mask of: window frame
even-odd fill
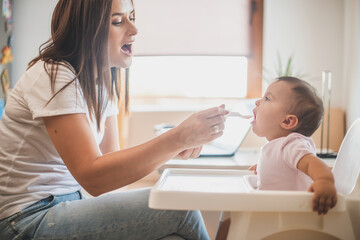
[[[256,98],[261,97],[262,93],[262,73],[263,67],[262,69],[263,49],[263,12],[264,0],[251,0],[252,13],[251,40],[251,56],[248,56],[248,73],[247,94],[246,98]]]

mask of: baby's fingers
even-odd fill
[[[314,193],[313,202],[312,200],[313,204],[313,211],[318,211],[319,207],[319,196],[316,196]],[[311,191],[310,188],[309,191]]]
[[[330,196],[330,198],[324,197],[319,197],[314,203],[314,205],[313,210],[318,212],[319,215],[324,214],[326,214],[331,207],[332,209],[333,200]]]
[[[257,164],[256,164],[252,166],[247,170],[251,171],[254,171],[254,174],[257,175]]]
[[[333,200],[330,196],[329,198],[326,199],[325,202],[323,210],[323,214],[327,214],[328,210],[330,210],[331,207],[332,209],[333,202],[332,204]]]
[[[332,201],[331,208],[335,207],[335,206],[337,202],[337,195],[335,195],[332,199]]]
[[[327,212],[326,207],[326,203],[327,201],[325,197],[320,197],[318,203],[318,207],[317,211],[319,215],[323,214],[326,210]]]
[[[313,211],[317,212],[319,215],[323,213],[324,209],[325,201],[326,199],[322,197],[315,194],[314,193],[313,204]]]

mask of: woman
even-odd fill
[[[147,205],[149,189],[145,189],[84,199],[79,190],[83,188],[92,195],[96,196],[121,187],[140,179],[156,169],[166,161],[177,156],[186,159],[198,156],[202,145],[222,135],[226,111],[223,106],[211,108],[192,115],[177,127],[148,142],[138,146],[120,151],[117,132],[115,82],[111,76],[110,68],[125,68],[131,66],[132,48],[137,30],[134,25],[135,17],[133,5],[130,0],[60,0],[53,13],[51,38],[40,52],[39,56],[30,62],[28,70],[17,83],[7,103],[0,127],[0,233],[0,239],[209,239],[199,211],[161,211],[149,209]]]

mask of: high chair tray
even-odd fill
[[[151,191],[149,199],[149,207],[157,209],[190,210],[241,211],[270,211],[293,212],[312,212],[312,193],[299,191],[258,191],[254,189],[252,177],[256,177],[252,171],[242,170],[227,170],[205,169],[177,169],[165,169],[161,177]],[[345,202],[339,199],[338,203],[335,209],[345,211]]]

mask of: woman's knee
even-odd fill
[[[186,220],[193,223],[194,224],[203,224],[203,220],[201,212],[197,210],[190,210],[192,211],[187,211],[185,219]]]

